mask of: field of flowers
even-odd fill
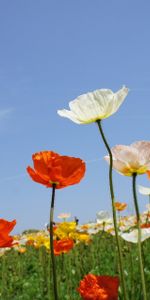
[[[27,166],[27,173],[33,181],[51,189],[50,217],[49,223],[45,229],[40,231],[28,231],[16,236],[11,236],[10,233],[16,224],[16,220],[8,221],[0,218],[0,265],[1,269],[0,278],[0,300],[7,300],[49,300],[74,300],[78,299],[91,300],[150,300],[150,191],[149,187],[139,186],[139,192],[148,198],[147,210],[141,214],[139,208],[136,181],[138,175],[147,174],[147,178],[150,179],[150,141],[138,141],[128,146],[124,145],[117,145],[111,149],[105,136],[102,126],[102,120],[109,117],[117,111],[128,94],[128,89],[124,87],[114,94],[111,90],[97,90],[91,93],[82,95],[69,103],[70,110],[63,109],[58,111],[59,116],[66,117],[78,124],[87,124],[95,122],[108,153],[105,158],[109,166],[109,186],[112,210],[112,217],[106,212],[100,211],[97,215],[97,219],[95,223],[79,225],[77,220],[67,222],[68,215],[59,216],[64,220],[56,224],[54,219],[55,197],[57,190],[79,183],[85,175],[86,165],[82,159],[63,155],[48,150],[32,154],[33,167]],[[130,176],[132,180],[133,203],[136,215],[123,217],[122,213],[126,208],[126,203],[117,202],[115,198],[113,180],[113,169],[125,176]]]
[[[86,274],[90,274],[101,275],[106,274],[110,276],[119,276],[119,269],[116,244],[112,220],[106,212],[101,212],[96,223],[92,223],[81,225],[77,225],[75,221],[70,222],[64,221],[56,224],[54,228],[54,239],[60,242],[59,246],[55,244],[54,249],[56,257],[56,262],[59,299],[81,299],[78,291],[79,283]],[[49,227],[39,231],[29,231],[17,236],[13,237],[16,244],[11,248],[2,248],[0,254],[0,267],[1,271],[0,276],[0,299],[12,300],[47,299],[53,299],[52,294],[53,289],[52,282],[49,278],[52,272],[52,268],[49,254],[50,250],[49,235]],[[126,232],[121,241],[123,255],[125,276],[129,299],[134,300],[141,300],[141,283],[139,271],[138,260],[137,247],[136,243],[137,237],[134,231],[136,220],[134,216],[128,217],[121,217],[118,223],[120,235]],[[144,266],[147,286],[150,286],[150,240],[145,235],[145,240],[142,244],[142,248],[144,255]],[[141,216],[143,227],[143,231],[145,226],[150,237],[150,229],[148,225],[144,226],[147,222],[148,210]],[[120,292],[119,299],[123,299]],[[150,297],[150,291],[148,291],[148,297]]]

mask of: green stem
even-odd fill
[[[113,219],[115,232],[117,246],[119,259],[119,263],[121,280],[122,288],[123,292],[124,300],[127,300],[128,299],[126,290],[124,273],[123,266],[123,261],[121,249],[121,246],[118,233],[117,223],[117,219],[115,207],[115,199],[113,185],[113,180],[112,176],[113,168],[113,159],[112,155],[111,150],[108,144],[103,131],[101,123],[101,120],[97,120],[96,122],[98,125],[99,130],[104,143],[107,150],[109,154],[110,163],[109,166],[109,182],[110,192],[112,204]]]
[[[127,245],[130,257],[130,272],[131,278],[130,276],[131,282],[130,280],[131,292],[131,300],[134,300],[135,298],[135,280],[134,271],[134,267],[132,253],[132,248],[130,243],[125,244]]]
[[[150,211],[150,193],[148,196],[148,203],[149,207],[148,205],[148,211],[146,221],[146,223],[149,223],[149,219]]]
[[[57,285],[56,269],[55,260],[54,250],[53,237],[53,222],[54,208],[55,192],[56,184],[53,184],[52,187],[52,195],[51,200],[50,217],[50,249],[51,255],[52,269],[53,281],[53,285],[54,299],[57,300],[58,300]]]
[[[41,248],[40,246],[39,253],[39,259],[40,263],[39,268],[39,278],[42,272],[42,274],[43,280],[41,284],[42,284],[41,290],[42,288],[43,292],[43,297],[46,297],[49,291],[48,290],[48,278],[47,274],[48,276],[47,267],[47,257],[46,248],[42,246]]]
[[[132,177],[133,180],[132,181],[133,196],[135,209],[136,213],[137,222],[138,232],[138,252],[140,267],[141,278],[143,293],[143,300],[147,300],[146,287],[145,282],[144,271],[142,255],[141,238],[141,225],[139,209],[138,204],[136,190],[136,179],[137,175],[135,172]]]

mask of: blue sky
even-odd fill
[[[68,103],[82,93],[102,88],[109,88],[116,92],[124,84],[131,89],[129,94],[117,113],[103,122],[103,128],[111,146],[118,144],[129,144],[138,140],[149,140],[150,124],[149,120],[150,98],[150,36],[149,32],[150,24],[149,12],[150,8],[150,1],[93,0],[95,1],[79,0],[74,1],[66,0],[61,1],[41,0],[11,0],[0,1],[0,137],[1,141],[0,154],[0,217],[10,220],[17,219],[16,233],[28,228],[41,228],[48,222],[51,191],[43,186],[32,181],[26,173],[26,167],[32,164],[32,153],[44,150],[52,150],[61,154],[83,158],[87,163],[87,169],[85,178],[80,184],[57,191],[56,195],[55,216],[55,221],[60,212],[70,212],[72,217],[77,216],[81,223],[95,220],[96,212],[100,210],[111,210],[108,186],[108,164],[102,159],[106,152],[95,124],[87,125],[78,125],[57,115],[57,109],[68,108]],[[133,206],[131,186],[131,179],[114,173],[116,200],[128,202],[128,212],[133,212]],[[146,186],[150,186],[149,182],[144,174],[138,178],[138,183]],[[140,209],[144,210],[147,199],[139,195]]]

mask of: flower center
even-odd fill
[[[55,182],[50,180],[49,183],[53,185],[59,185],[59,182]]]

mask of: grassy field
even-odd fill
[[[44,300],[53,299],[52,292],[52,288],[50,280],[51,274],[51,267],[49,255],[49,251],[43,246],[36,248],[32,246],[26,246],[26,253],[21,253],[12,248],[11,250],[7,251],[0,258],[0,300]],[[119,275],[118,262],[115,239],[112,235],[101,231],[95,235],[93,235],[91,241],[87,244],[80,242],[69,252],[56,257],[57,273],[57,277],[59,296],[59,300],[79,300],[81,298],[77,290],[80,281],[86,274],[91,273],[98,275]],[[141,284],[136,244],[126,242],[121,239],[124,262],[124,269],[128,294],[130,300],[142,300],[141,291]],[[142,247],[144,259],[144,268],[146,280],[148,299],[150,299],[150,271],[150,238],[142,243]],[[123,299],[119,290],[119,300]]]

